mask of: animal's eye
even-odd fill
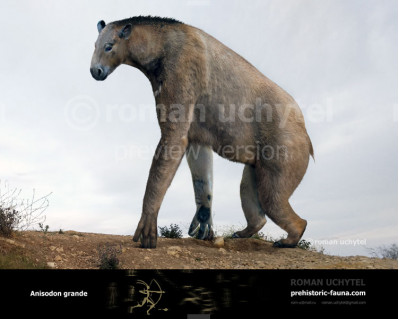
[[[106,44],[104,50],[106,52],[110,52],[111,51],[113,46],[111,45],[113,44]]]

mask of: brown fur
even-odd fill
[[[293,247],[299,241],[306,227],[306,222],[293,211],[288,200],[304,176],[308,165],[309,155],[313,155],[313,148],[305,128],[304,119],[298,106],[290,95],[262,74],[242,57],[203,31],[181,23],[146,23],[134,24],[127,22],[125,30],[123,24],[113,23],[101,28],[92,61],[91,70],[95,79],[104,80],[119,64],[128,64],[141,70],[150,80],[156,100],[161,136],[151,167],[144,199],[142,216],[134,236],[135,242],[141,237],[143,247],[152,248],[156,246],[157,232],[157,217],[163,198],[188,147],[208,147],[227,159],[245,164],[241,189],[242,206],[248,222],[247,229],[237,233],[236,237],[250,237],[265,225],[265,214],[288,233],[288,237],[276,243],[277,247]],[[198,212],[206,200],[201,198],[193,223],[199,223],[208,225],[208,234],[211,233],[211,217],[204,211]],[[191,165],[194,185],[196,180],[201,180],[195,172],[211,173],[211,167],[207,171],[209,156],[205,156],[206,160],[198,160],[198,164]],[[204,188],[211,195],[211,178],[204,177],[206,187],[201,186],[196,191],[196,199]],[[114,43],[111,52],[104,52],[105,43]],[[210,209],[211,201],[203,206]],[[176,104],[180,105],[176,112]]]

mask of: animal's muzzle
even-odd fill
[[[91,75],[92,73],[93,78],[99,81],[101,81],[105,80],[108,75],[108,71],[107,68],[105,68],[99,65],[95,66],[90,68]]]

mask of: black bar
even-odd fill
[[[365,315],[381,310],[380,298],[384,299],[384,313],[391,313],[397,318],[398,292],[398,270],[163,270],[120,270],[116,271],[54,270],[1,270],[0,275],[0,302],[2,313],[10,313],[17,318],[27,315],[53,318],[57,314],[87,316],[104,315],[111,318],[188,318],[188,314],[209,314],[205,318],[249,318],[263,313],[265,318],[276,311],[284,317],[288,314],[299,316],[314,313],[337,315]],[[366,295],[350,296],[338,295],[341,291]],[[81,293],[81,296],[64,296],[69,292]],[[33,296],[42,291],[43,296]]]

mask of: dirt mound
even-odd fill
[[[63,233],[26,231],[16,233],[12,239],[0,238],[0,252],[4,261],[0,261],[0,268],[46,268],[67,269],[98,269],[100,261],[99,252],[104,252],[104,247],[115,254],[119,262],[118,267],[124,269],[394,269],[398,268],[397,260],[373,258],[362,256],[343,257],[327,255],[317,252],[304,250],[299,248],[291,249],[280,249],[272,247],[272,243],[257,239],[225,239],[222,247],[216,247],[212,241],[203,241],[190,238],[176,239],[159,238],[157,249],[141,249],[138,243],[134,243],[131,236],[126,236],[76,232],[68,231]]]

